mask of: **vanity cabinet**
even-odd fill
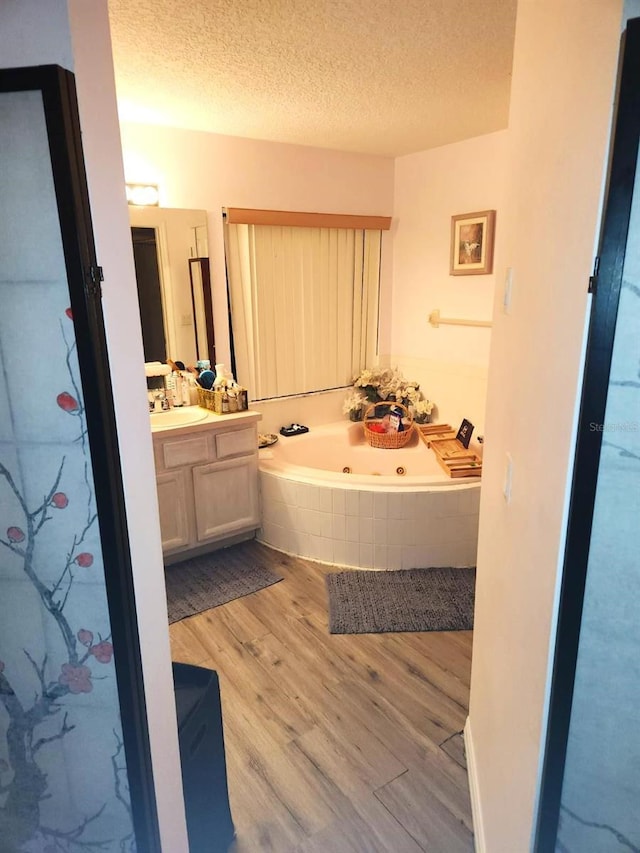
[[[260,526],[260,514],[258,484],[257,413],[243,412],[236,415],[208,416],[206,423],[201,422],[191,427],[162,428],[152,431],[163,551],[167,556],[189,551],[204,552],[209,544],[214,549],[251,533]]]

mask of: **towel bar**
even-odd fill
[[[430,313],[428,320],[431,325],[435,328],[437,328],[441,325],[456,325],[480,327],[492,327],[492,321],[482,320],[465,319],[455,318],[444,318],[440,316],[440,309],[436,309]]]

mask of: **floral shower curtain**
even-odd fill
[[[0,849],[9,853],[69,853],[87,849],[125,853],[136,850],[103,558],[86,411],[81,381],[42,95],[39,91],[0,92],[0,452]]]

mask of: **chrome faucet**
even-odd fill
[[[169,401],[163,391],[158,391],[153,394],[153,399],[149,400],[150,411],[155,412],[169,411],[170,407]]]

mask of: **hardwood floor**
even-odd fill
[[[216,669],[220,678],[231,807],[237,832],[233,853],[272,851],[279,853],[469,853],[474,850],[470,803],[461,732],[467,716],[472,632],[339,635],[328,634],[324,574],[337,568],[293,558],[255,543],[256,557],[286,579],[266,589],[170,626],[173,659]]]

